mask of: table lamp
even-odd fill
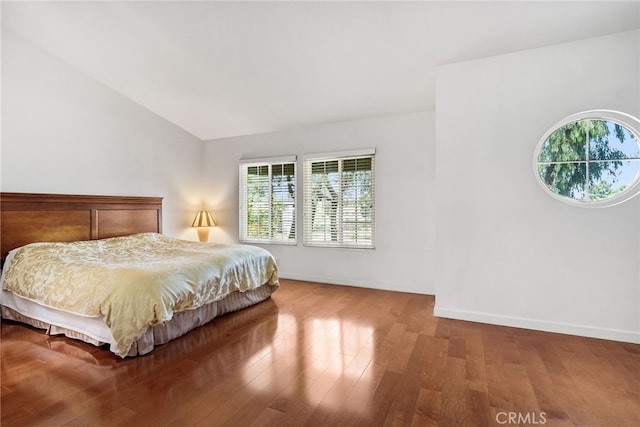
[[[198,236],[200,242],[207,242],[209,238],[209,233],[210,227],[214,227],[216,224],[211,213],[208,211],[201,210],[197,214],[191,226],[197,228]]]

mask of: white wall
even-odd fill
[[[212,229],[211,241],[238,242],[238,163],[241,158],[251,158],[298,154],[298,246],[265,245],[279,260],[282,277],[321,282],[430,294],[434,293],[435,256],[434,155],[435,145],[434,112],[422,112],[413,114],[314,126],[290,131],[206,141],[204,152],[204,181],[208,184],[207,205],[213,212],[219,227]],[[365,250],[303,247],[301,234],[302,214],[302,158],[303,154],[363,148],[376,147],[376,250]]]
[[[35,47],[19,37],[3,29],[2,38],[2,139],[1,184],[2,191],[21,192],[153,196],[164,197],[163,226],[165,234],[196,239],[193,230],[188,228],[196,210],[201,207],[201,141],[101,84]]]
[[[537,185],[532,168],[533,152],[543,133],[557,121],[573,113],[591,109],[614,109],[638,116],[640,112],[639,67],[640,33],[635,31],[615,35],[445,66],[438,70],[436,115],[437,143],[436,153],[437,211],[437,254],[436,315],[440,316],[636,342],[640,342],[640,197],[611,208],[591,209],[569,206],[551,198]]]

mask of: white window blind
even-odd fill
[[[332,153],[304,157],[304,218],[303,237],[305,245],[353,248],[375,248],[375,149],[344,153]]]
[[[240,241],[251,243],[275,243],[296,244],[296,164],[295,157],[280,158],[242,161],[240,165],[239,191],[240,195],[240,231]]]

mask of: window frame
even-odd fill
[[[534,152],[532,165],[536,181],[546,193],[555,199],[570,205],[591,208],[598,208],[614,206],[624,202],[640,194],[640,169],[637,173],[632,183],[618,194],[604,199],[595,200],[591,199],[576,199],[556,193],[550,189],[540,176],[538,167],[540,166],[539,158],[541,151],[549,137],[564,126],[584,120],[601,120],[621,125],[635,137],[640,149],[640,120],[628,114],[612,110],[590,110],[571,115],[557,122],[545,132],[539,141]],[[586,178],[588,183],[588,170],[589,163],[595,163],[605,161],[602,159],[590,159],[587,155],[586,159],[568,163],[586,163],[587,173]],[[585,141],[587,153],[589,150],[589,140]],[[633,161],[640,161],[634,158]]]
[[[375,183],[376,177],[375,156],[376,152],[375,148],[365,148],[367,149],[312,154],[304,155],[303,161],[303,245],[309,247],[323,247],[353,249],[375,249],[375,210],[376,198]],[[344,202],[343,193],[344,187],[343,183],[344,161],[369,157],[371,161],[371,221],[371,237],[368,243],[344,243]],[[338,161],[339,185],[337,192],[339,196],[337,210],[337,227],[338,241],[325,240],[321,241],[312,239],[311,206],[312,164],[322,162],[333,162]]]
[[[298,241],[297,220],[298,211],[297,156],[284,156],[282,157],[259,158],[253,159],[241,159],[239,165],[239,240],[241,243],[262,244],[291,245],[297,245]],[[287,164],[293,164],[293,212],[292,216],[294,236],[294,239],[282,239],[273,237],[272,221],[273,219],[273,167],[277,165],[284,165]],[[269,200],[269,238],[254,237],[248,236],[248,208],[247,191],[248,169],[251,167],[261,167],[268,166]]]

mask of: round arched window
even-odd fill
[[[570,116],[557,123],[542,137],[535,151],[534,162],[535,173],[540,184],[552,196],[562,201],[583,206],[601,207],[614,205],[629,199],[640,192],[640,120],[632,116],[619,112],[604,110],[595,110],[580,113]]]

